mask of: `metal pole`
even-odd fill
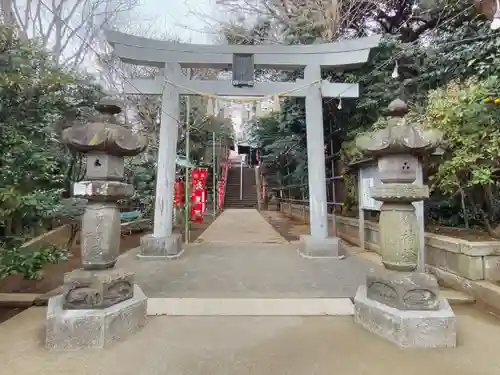
[[[190,116],[191,112],[190,103],[190,97],[189,94],[186,98],[186,131],[185,140],[186,166],[185,173],[186,171],[185,180],[185,240],[185,244],[189,243],[189,223],[190,219],[189,215],[190,199],[189,195],[190,191],[189,185],[190,181],[189,175],[190,171],[189,164],[190,166]],[[188,77],[190,77],[190,70],[188,73]]]
[[[424,200],[412,203],[416,209],[416,214],[419,225],[419,244],[420,246],[418,256],[418,270],[421,272],[425,272],[425,239],[424,204]],[[419,157],[417,167],[417,177],[414,183],[418,185],[423,185],[423,164],[421,159]]]
[[[222,137],[219,141],[219,150],[220,160],[223,157],[225,161],[226,156],[225,147],[223,150],[222,141]],[[220,179],[222,178],[222,165],[219,160],[217,172],[219,180]]]
[[[242,200],[243,196],[243,157],[241,157],[240,170],[240,200]]]
[[[215,142],[216,144],[215,132],[213,132],[212,141],[213,145],[212,150],[213,154],[212,167],[213,182],[212,180],[213,186],[213,217],[215,220],[216,212],[216,196],[217,198],[216,189],[216,175],[217,171],[216,160],[216,147]]]
[[[363,180],[363,172],[362,168],[359,168],[358,173],[358,203],[359,225],[359,236],[360,246],[362,250],[365,250],[365,232],[364,213],[364,209],[363,205],[364,203],[363,196],[364,190],[363,192],[364,187]]]
[[[332,188],[332,202],[336,202],[335,185],[335,165],[333,155],[334,147],[332,133],[331,121],[330,124],[330,137],[332,137],[330,141],[330,149],[332,181],[331,180]],[[336,218],[336,207],[334,204],[332,207],[332,223],[333,235],[337,237]]]
[[[291,196],[291,189],[292,188],[288,187],[288,198],[290,201],[292,197]],[[287,178],[290,174],[290,169],[288,166],[286,170],[287,172]],[[288,182],[288,179],[287,180]]]

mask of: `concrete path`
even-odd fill
[[[120,258],[117,266],[135,272],[135,280],[148,297],[165,298],[317,298],[354,297],[358,286],[363,283],[366,272],[369,268],[378,266],[367,260],[349,257],[343,260],[328,259],[320,260],[310,260],[301,258],[297,252],[297,246],[293,244],[244,243],[240,244],[203,242],[205,243],[187,245],[183,254],[179,259],[170,261],[156,260],[144,261],[138,260],[135,255],[139,250],[132,250]]]
[[[131,251],[121,257],[118,266],[135,272],[135,281],[149,298],[148,311],[149,315],[232,316],[353,315],[353,304],[349,298],[354,297],[357,288],[363,281],[366,270],[374,265],[369,262],[352,257],[344,260],[329,259],[307,260],[297,254],[297,245],[288,242],[255,209],[231,209],[223,212],[198,239],[194,244],[185,245],[183,255],[178,259],[170,261],[158,260],[142,261],[135,259],[136,251]]]
[[[260,214],[256,209],[230,209],[224,211],[205,231],[198,239],[197,243],[237,244],[282,243],[288,243]]]
[[[128,339],[104,350],[89,350],[73,352],[46,352],[42,345],[45,312],[43,308],[32,308],[0,325],[0,374],[11,375],[215,375],[387,375],[395,374],[414,375],[500,375],[500,326],[498,320],[475,310],[471,307],[455,308],[458,317],[459,345],[456,349],[416,350],[402,350],[357,326],[351,317],[152,317],[144,329]]]
[[[118,266],[135,272],[137,283],[149,298],[337,298],[354,297],[357,288],[363,281],[367,269],[374,266],[371,262],[353,257],[342,260],[330,259],[309,260],[301,258],[297,252],[297,244],[291,244],[284,238],[254,209],[231,209],[223,212],[206,230],[194,244],[184,245],[185,251],[180,258],[172,261],[154,260],[145,262],[135,259],[136,251],[131,251],[121,257]]]

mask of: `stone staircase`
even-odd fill
[[[242,199],[240,199],[240,175],[241,171],[240,167],[233,167],[228,170],[228,174],[224,204],[224,209],[237,208],[257,208],[258,204],[257,199],[255,175],[255,170],[246,166],[242,167],[243,177],[243,190]]]

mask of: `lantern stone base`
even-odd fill
[[[371,299],[367,297],[367,289],[365,285],[361,285],[358,289],[354,300],[355,308],[354,321],[367,330],[393,343],[402,348],[433,348],[456,347],[456,319],[455,315],[446,299],[438,296],[440,305],[438,310],[417,311],[413,310],[400,310]]]
[[[134,285],[134,294],[132,298],[104,309],[72,310],[63,310],[64,299],[62,294],[49,299],[47,311],[46,336],[45,346],[49,350],[75,350],[89,348],[104,348],[137,332],[147,323],[147,298],[138,285]]]
[[[134,273],[117,268],[103,270],[93,270],[77,269],[65,274],[63,288],[64,301],[63,306],[64,309],[78,309],[82,310],[89,309],[100,309],[107,308],[133,297],[134,287]]]
[[[440,306],[439,293],[439,287],[436,278],[432,275],[426,273],[416,272],[398,272],[385,269],[381,270],[372,269],[368,272],[366,277],[367,295],[369,299],[377,301],[385,305],[393,307],[400,310],[439,310]]]
[[[299,245],[299,254],[304,258],[308,258],[312,259],[317,258],[333,258],[340,259],[344,257],[343,255],[340,255],[341,245],[340,239],[337,237],[329,237],[321,239],[315,238],[310,235],[301,235]]]
[[[182,235],[178,233],[174,233],[167,237],[155,237],[152,235],[143,236],[140,240],[140,253],[138,256],[139,259],[175,259],[181,256],[183,251],[182,246]]]

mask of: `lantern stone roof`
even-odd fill
[[[64,130],[62,135],[63,141],[68,147],[81,153],[96,152],[102,152],[111,155],[123,157],[126,156],[134,156],[140,153],[147,147],[148,141],[146,137],[138,134],[118,124],[114,116],[122,111],[117,101],[106,98],[102,98],[95,107],[99,114],[94,120],[85,125],[76,125]]]
[[[388,109],[389,118],[387,122],[387,126],[370,134],[364,134],[357,137],[356,142],[356,146],[367,156],[376,158],[382,156],[392,154],[408,154],[419,155],[430,154],[439,146],[442,141],[442,135],[441,131],[434,129],[427,129],[418,124],[409,123],[405,117],[408,111],[408,107],[406,103],[399,98],[389,104]]]

